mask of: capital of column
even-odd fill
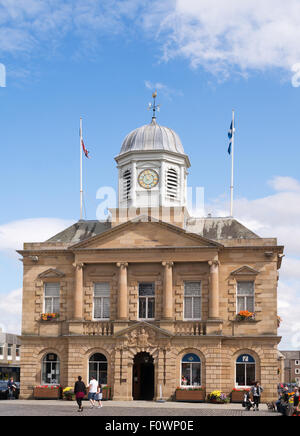
[[[212,261],[208,261],[209,266],[212,267],[216,267],[220,265],[220,264],[219,260],[210,260]]]
[[[127,268],[128,267],[128,263],[124,262],[119,262],[118,264],[117,262],[117,267],[120,268]]]
[[[164,267],[171,268],[174,266],[174,262],[170,262],[172,261],[168,262],[162,262],[162,264]]]
[[[73,267],[77,269],[83,269],[84,267],[84,263],[73,263]]]

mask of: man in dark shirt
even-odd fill
[[[9,399],[15,399],[15,395],[14,394],[16,390],[16,386],[12,377],[11,377],[9,381],[8,382]]]

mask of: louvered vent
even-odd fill
[[[178,197],[178,174],[176,170],[174,169],[169,169],[167,172],[167,197],[171,199],[176,200]]]
[[[124,200],[128,200],[130,199],[131,183],[131,172],[128,170],[124,172],[123,179],[123,198]]]

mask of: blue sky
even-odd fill
[[[95,219],[97,206],[96,191],[102,186],[117,186],[117,172],[114,160],[126,135],[136,127],[150,122],[151,115],[147,110],[153,88],[158,88],[158,101],[161,106],[158,122],[172,128],[178,133],[192,164],[189,177],[189,186],[205,186],[206,213],[229,215],[230,158],[227,153],[227,136],[233,107],[236,112],[236,217],[263,236],[279,236],[279,242],[286,245],[286,254],[279,293],[279,309],[285,321],[281,330],[284,337],[283,348],[300,348],[298,316],[300,307],[300,204],[299,146],[300,128],[299,120],[300,100],[299,78],[300,0],[289,0],[287,7],[279,0],[265,0],[263,5],[256,0],[245,0],[242,5],[236,0],[224,2],[187,0],[146,2],[142,0],[65,0],[0,0],[0,63],[6,66],[6,87],[0,87],[1,166],[0,263],[0,325],[11,330],[18,330],[20,315],[20,289],[22,285],[22,266],[14,252],[24,241],[45,239],[79,218],[79,118],[83,115],[83,130],[86,147],[90,150],[91,159],[84,162],[86,219]]]

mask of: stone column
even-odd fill
[[[119,283],[118,304],[118,319],[121,320],[127,320],[128,318],[128,294],[127,277],[127,273],[128,263],[117,263],[117,267],[119,268]]]
[[[210,283],[209,304],[209,319],[219,319],[219,263],[218,259],[213,261],[208,261],[210,268]]]
[[[76,268],[75,273],[75,285],[74,304],[74,320],[82,320],[83,318],[83,269],[84,265],[85,264],[82,263],[78,264],[74,264],[75,268]]]
[[[164,275],[163,298],[163,319],[165,320],[169,320],[173,319],[173,267],[174,263],[172,262],[163,262],[162,264],[164,267]]]

